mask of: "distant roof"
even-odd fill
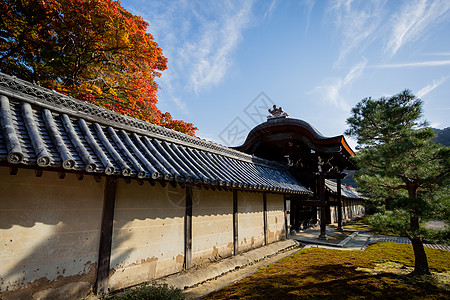
[[[360,199],[364,198],[357,190],[350,186],[345,185],[341,183],[341,196],[346,198],[353,199]],[[337,182],[336,182],[326,179],[325,182],[326,187],[331,193],[336,194],[337,192]]]
[[[0,72],[0,164],[13,166],[86,173],[97,175],[112,175],[133,178],[225,186],[245,189],[310,194],[311,192],[296,181],[287,170],[287,165],[260,158],[198,138],[111,111],[83,101],[78,100],[7,75]]]

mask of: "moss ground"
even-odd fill
[[[363,230],[371,231],[373,230],[372,226],[368,223],[368,219],[367,217],[346,223],[343,226],[344,229],[348,229]]]
[[[409,275],[414,265],[414,257],[411,245],[391,243],[380,243],[369,246],[365,251],[346,251],[329,249],[313,248],[305,249],[249,276],[206,297],[205,299],[367,299],[450,299],[450,252],[426,248],[430,268],[434,275],[426,276],[415,276]]]

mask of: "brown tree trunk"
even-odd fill
[[[412,244],[415,258],[415,265],[414,272],[412,273],[419,275],[427,274],[431,274],[429,270],[427,258],[421,238],[414,238],[412,239],[411,240]]]
[[[391,210],[391,208],[392,198],[388,197],[390,198],[386,198],[385,201],[385,209],[387,210]]]
[[[419,220],[419,216],[414,214],[414,212],[411,212],[410,223],[410,227],[412,231],[414,236],[410,237],[412,244],[413,249],[415,258],[415,267],[413,273],[418,275],[431,274],[429,270],[427,258],[424,248],[422,238],[419,236],[417,236],[420,226]],[[416,199],[416,193],[417,187],[413,185],[409,185],[408,192],[410,199]]]

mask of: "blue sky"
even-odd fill
[[[169,1],[125,0],[120,3],[129,11],[150,23],[149,30],[161,47],[168,60],[168,68],[158,80],[160,87],[158,95],[160,109],[171,113],[174,118],[194,123],[199,129],[197,136],[229,146],[241,145],[249,130],[264,120],[268,106],[275,104],[282,107],[291,117],[306,120],[326,136],[342,135],[347,127],[346,120],[350,115],[350,110],[357,102],[366,97],[378,98],[395,94],[407,88],[424,101],[424,116],[434,128],[450,127],[450,1],[399,0],[381,1],[324,1],[315,0],[293,1],[207,1],[179,0]]]

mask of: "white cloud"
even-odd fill
[[[355,79],[361,76],[362,73],[367,63],[367,61],[365,58],[363,61],[353,67],[352,68],[346,76],[343,81],[342,85],[344,86],[349,84]]]
[[[334,4],[329,9],[329,13],[334,21],[334,25],[338,33],[338,39],[341,40],[341,46],[337,62],[338,66],[352,51],[365,49],[374,39],[377,35],[377,31],[379,28],[383,19],[383,8],[386,1],[369,1],[355,2],[351,0],[342,0],[340,1],[331,2]]]
[[[363,61],[353,66],[344,78],[329,78],[327,84],[317,86],[312,90],[307,93],[311,95],[315,94],[322,98],[322,100],[340,108],[345,111],[347,111],[351,108],[342,95],[344,89],[348,88],[354,81],[362,75],[365,68],[367,64],[367,60],[365,58]]]
[[[444,77],[439,80],[432,80],[434,81],[430,84],[426,86],[417,92],[416,95],[418,98],[422,98],[423,97],[439,86],[443,83],[448,79],[448,77]]]
[[[306,22],[305,31],[305,35],[308,33],[311,20],[311,15],[313,8],[315,4],[315,0],[303,0],[300,4],[306,7]]]
[[[277,0],[272,0],[272,1],[269,7],[264,14],[263,19],[268,18],[270,18],[275,10],[275,9],[277,5]]]
[[[401,48],[414,42],[425,40],[440,23],[450,18],[450,0],[417,0],[391,1],[382,0],[378,1],[366,1],[338,0],[330,3],[325,20],[332,20],[335,33],[334,39],[340,43],[339,51],[335,66],[341,65],[346,58],[355,53],[360,53],[370,48],[383,54],[388,54],[392,58]],[[445,56],[450,53],[440,53]]]
[[[446,0],[441,1],[439,0],[435,1],[418,0],[414,1],[406,1],[400,12],[392,17],[391,33],[384,51],[392,56],[396,54],[401,48],[407,44],[424,38],[426,31],[436,24],[448,14],[450,10],[450,1]]]
[[[168,101],[174,104],[181,111],[188,115],[187,106],[183,100],[179,98],[180,91],[185,90],[191,92],[198,93],[220,83],[233,63],[233,54],[238,46],[242,36],[242,32],[248,27],[252,18],[253,0],[241,2],[233,1],[206,2],[189,0],[163,1],[142,1],[133,3],[133,7],[127,7],[133,14],[140,15],[145,20],[150,23],[149,30],[159,44],[168,60],[168,68],[158,80],[161,89],[166,95],[165,99],[159,98],[161,106],[168,106]],[[275,7],[270,7],[268,13]]]
[[[450,56],[450,52],[440,52],[436,53],[430,53],[427,55],[438,56]]]
[[[450,60],[442,60],[440,61],[434,61],[416,62],[410,63],[390,64],[386,64],[370,66],[373,68],[395,68],[416,67],[430,67],[443,66],[450,65]]]
[[[233,10],[222,15],[219,20],[209,21],[204,24],[205,30],[201,35],[200,39],[185,43],[185,49],[183,54],[185,61],[189,60],[192,61],[192,72],[190,73],[188,85],[197,93],[202,90],[215,85],[219,83],[225,75],[232,62],[232,54],[241,38],[241,33],[248,23],[251,15],[252,2],[246,1],[244,5]]]

